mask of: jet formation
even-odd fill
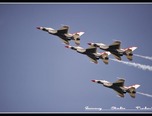
[[[124,86],[125,79],[124,81],[124,79],[120,79],[116,81],[117,82],[112,83],[105,80],[91,80],[91,81],[96,83],[101,84],[105,87],[111,88],[111,89],[115,90],[120,97],[124,97],[124,94],[129,93],[129,95],[133,98],[135,98],[136,93],[136,89],[141,86],[138,84],[137,84],[130,86],[126,87],[128,86]]]
[[[70,48],[77,51],[77,52],[85,54],[90,58],[92,59],[90,60],[96,64],[98,63],[97,61],[98,59],[102,59],[105,64],[108,64],[108,59],[109,59],[108,55],[112,54],[117,60],[121,60],[121,56],[126,55],[127,59],[131,61],[132,61],[133,53],[134,50],[138,48],[136,47],[132,47],[126,48],[124,49],[120,48],[121,42],[117,40],[115,41],[110,45],[106,45],[102,43],[93,43],[91,42],[87,44],[93,48],[88,48],[85,50],[83,49],[85,48],[79,47],[80,43],[80,37],[85,33],[83,32],[77,32],[72,34],[68,32],[69,30],[69,26],[67,25],[63,25],[60,29],[56,29],[58,30],[48,27],[37,27],[37,29],[47,32],[52,35],[58,36],[66,45],[68,45],[70,44],[69,41],[73,40],[77,46],[76,47],[72,46],[67,46],[65,47]],[[97,53],[95,48],[93,47],[100,48],[100,49],[105,51],[107,52],[103,52],[101,56],[100,54],[102,53]],[[83,52],[81,51],[85,51],[86,52]],[[90,55],[91,54],[93,55]]]
[[[102,43],[91,43],[93,42],[88,43],[89,47],[85,49],[85,48],[79,46],[80,44],[80,37],[85,33],[83,32],[77,32],[72,34],[67,31],[69,31],[69,27],[68,25],[64,25],[59,29],[55,29],[48,27],[37,27],[37,29],[47,32],[52,35],[58,36],[66,45],[65,47],[76,51],[81,54],[83,54],[89,57],[90,61],[96,64],[99,62],[97,60],[101,59],[105,64],[108,64],[109,57],[108,57],[111,53],[117,60],[121,60],[121,56],[126,55],[127,59],[131,61],[132,61],[133,51],[138,48],[136,47],[131,47],[123,49],[120,47],[121,43],[121,42],[117,40],[115,41],[110,45],[106,45]],[[126,93],[130,93],[128,94],[133,98],[135,98],[136,90],[140,85],[138,84],[133,85],[128,87],[124,86],[125,79],[120,79],[113,83],[112,83],[105,80],[93,80],[91,81],[100,84],[101,84],[104,86],[112,89],[115,90],[120,97],[124,97],[125,92]],[[75,42],[76,46],[70,46],[69,43],[70,45],[69,41],[70,41],[72,40]],[[99,48],[102,50],[104,50],[104,52],[99,53],[98,51],[97,53],[97,48]]]

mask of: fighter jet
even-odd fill
[[[102,50],[109,51],[116,59],[121,60],[121,56],[126,55],[127,59],[131,61],[132,61],[133,52],[136,48],[137,50],[137,47],[131,47],[124,49],[122,49],[120,48],[121,42],[117,40],[118,41],[114,41],[113,44],[109,45],[106,45],[102,43],[88,43],[88,45],[96,47],[98,47]]]
[[[106,52],[100,53],[97,52],[97,48],[95,47],[90,47],[86,49],[83,48],[79,46],[66,46],[64,47],[69,48],[78,52],[79,53],[86,55],[90,58],[90,61],[96,64],[99,62],[96,60],[102,59],[105,64],[108,64],[108,58],[109,60],[108,55],[110,55],[110,52]]]
[[[136,90],[140,85],[138,84],[133,85],[128,87],[124,86],[124,84],[125,80],[123,79],[118,79],[116,82],[112,83],[105,80],[93,80],[91,81],[99,84],[103,84],[103,86],[110,88],[116,91],[117,93],[120,97],[124,97],[125,92],[126,93],[130,93],[128,94],[133,98],[135,98]]]
[[[64,25],[60,28],[61,29],[56,30],[52,28],[46,27],[37,27],[37,29],[42,30],[49,33],[50,34],[58,36],[65,44],[69,45],[69,41],[72,40],[74,40],[76,45],[80,45],[80,36],[84,34],[84,32],[78,32],[71,34],[72,33],[68,33],[69,27],[70,26]]]

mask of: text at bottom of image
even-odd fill
[[[132,108],[127,108],[122,106],[116,107],[117,106],[112,106],[106,109],[101,107],[97,107],[85,106],[84,109],[85,107],[85,111],[90,111],[94,112],[99,111],[146,111],[150,112],[151,111],[152,113],[152,107],[142,106],[136,106]]]

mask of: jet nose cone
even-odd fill
[[[95,82],[95,80],[90,80],[93,82]]]
[[[91,43],[88,43],[88,45],[91,45]]]
[[[67,48],[69,48],[69,46],[64,46]]]
[[[42,29],[40,27],[36,27],[38,29]]]
[[[69,48],[69,46],[64,46],[67,48]]]

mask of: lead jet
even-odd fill
[[[97,48],[95,47],[90,47],[86,49],[83,48],[79,46],[66,46],[64,47],[69,48],[78,52],[79,53],[86,55],[90,58],[91,62],[95,63],[96,64],[99,62],[96,60],[102,59],[105,64],[108,64],[108,58],[109,60],[108,55],[110,55],[110,52],[106,52],[100,53],[97,52]]]
[[[46,27],[37,27],[37,29],[42,30],[49,33],[50,34],[58,36],[65,44],[69,45],[69,41],[72,40],[74,40],[76,45],[80,45],[80,36],[84,34],[84,32],[78,32],[71,34],[72,33],[68,33],[69,27],[70,26],[64,25],[60,28],[61,29],[56,30],[52,28]]]
[[[128,94],[133,98],[135,98],[136,90],[139,86],[140,88],[140,86],[141,85],[137,84],[130,86],[127,87],[125,86],[124,85],[125,80],[123,79],[118,79],[116,82],[112,83],[105,80],[93,80],[91,81],[99,84],[102,84],[104,86],[112,89],[115,90],[120,97],[124,97],[125,92],[126,93],[130,93]]]
[[[110,45],[106,45],[102,43],[88,43],[88,45],[96,47],[98,47],[102,50],[109,51],[116,59],[121,60],[121,56],[126,55],[127,59],[131,61],[132,61],[133,52],[136,48],[137,50],[137,47],[131,47],[124,49],[120,48],[121,42],[119,41],[115,41]]]

